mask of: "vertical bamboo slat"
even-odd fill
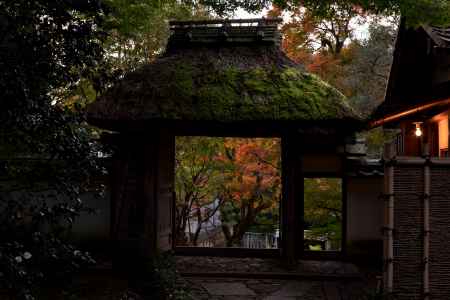
[[[450,159],[430,157],[430,148],[424,144],[422,157],[409,157],[397,156],[393,158],[389,154],[389,150],[385,147],[385,196],[385,217],[384,256],[386,263],[383,280],[385,291],[395,294],[396,299],[406,300],[413,299],[449,299],[450,292],[446,282],[450,272],[450,264],[448,259],[449,225],[449,215],[448,188],[450,180]],[[392,235],[395,222],[395,236]],[[395,220],[391,219],[395,211]]]
[[[385,278],[385,289],[388,293],[392,293],[393,289],[394,266],[393,268],[394,252],[393,250],[394,246],[393,234],[394,226],[394,167],[393,162],[395,159],[395,155],[394,148],[392,144],[386,144],[385,149],[384,158],[386,163],[385,166],[385,199],[387,200],[387,204],[386,208],[387,212],[386,216],[385,233],[385,259],[386,263]]]
[[[424,165],[424,193],[423,198],[424,204],[424,214],[423,218],[424,222],[424,243],[423,260],[424,266],[423,281],[423,285],[424,299],[428,300],[430,292],[429,285],[429,255],[430,233],[430,175],[429,146],[425,144],[424,151],[424,155],[427,159]]]

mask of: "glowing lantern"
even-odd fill
[[[422,122],[415,122],[414,124],[416,125],[415,134],[417,137],[421,137],[423,133],[421,127]]]

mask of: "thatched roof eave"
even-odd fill
[[[175,135],[221,136],[234,137],[280,137],[292,133],[297,133],[301,135],[328,136],[347,136],[364,129],[366,125],[364,121],[346,120],[329,120],[321,122],[287,121],[242,121],[229,123],[225,122],[211,121],[183,121],[153,120],[144,121],[116,120],[118,119],[111,120],[103,119],[90,119],[92,125],[107,129],[114,132],[133,132],[138,134],[145,132],[156,132],[162,129],[171,132]]]

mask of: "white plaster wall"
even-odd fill
[[[302,157],[302,170],[306,175],[309,173],[337,173],[342,171],[342,159],[339,155],[333,154],[303,154]]]
[[[369,241],[382,240],[383,212],[383,200],[379,197],[383,190],[383,177],[366,177],[364,178],[349,178],[347,188],[347,239],[349,242],[358,241]]]
[[[96,198],[93,193],[86,193],[80,196],[86,206],[95,210],[95,214],[82,213],[80,217],[75,218],[72,229],[72,236],[75,241],[84,242],[88,242],[95,241],[102,242],[110,239],[110,193],[107,191],[104,198]],[[54,195],[55,192],[51,190],[44,190],[33,195],[37,205],[41,205],[41,198],[46,200],[46,204],[50,207],[56,203],[54,199],[47,195]],[[29,195],[21,191],[17,191],[6,195],[0,195],[0,197],[4,197],[6,202],[9,198],[16,201],[24,201],[30,197]],[[64,202],[64,198],[60,200]]]
[[[81,242],[93,241],[94,240],[99,242],[108,240],[110,236],[110,195],[107,191],[104,198],[96,198],[93,194],[87,193],[81,197],[85,205],[95,210],[95,214],[90,214],[84,213],[77,219],[73,226],[73,237],[77,240]]]

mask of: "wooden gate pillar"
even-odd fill
[[[114,250],[114,264],[120,267],[128,267],[138,264],[142,264],[142,259],[149,259],[159,251],[171,250],[172,245],[171,236],[172,224],[172,212],[174,185],[174,136],[168,132],[160,130],[155,133],[148,134],[142,133],[138,135],[122,134],[115,141],[116,150],[113,159],[113,166],[111,174],[111,234]]]
[[[282,137],[282,175],[283,179],[282,186],[283,190],[282,197],[282,252],[283,258],[287,260],[288,264],[295,264],[298,258],[303,253],[303,179],[301,173],[300,137],[294,134]]]

